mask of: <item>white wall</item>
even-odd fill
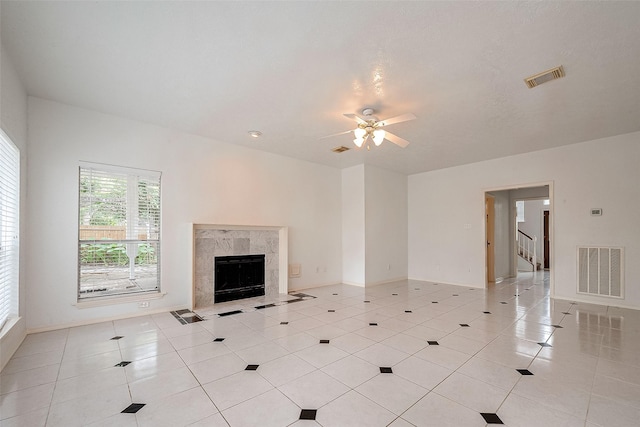
[[[342,280],[345,283],[360,286],[365,286],[365,180],[364,165],[358,165],[342,170],[341,196],[342,204],[341,210],[342,214]]]
[[[484,218],[484,192],[491,189],[525,186],[532,183],[553,182],[551,222],[552,228],[552,276],[556,297],[574,300],[584,300],[596,303],[640,308],[640,264],[634,261],[640,258],[640,233],[637,227],[640,209],[640,169],[637,164],[640,157],[640,132],[628,134],[520,155],[409,176],[409,278],[483,287],[485,280]],[[576,294],[576,275],[577,245],[618,245],[626,248],[626,298],[622,300],[585,296]],[[591,217],[589,210],[593,207],[603,208],[603,217]]]
[[[365,230],[366,264],[365,283],[370,285],[407,278],[407,176],[371,166],[365,165]]]
[[[0,41],[0,125],[20,151],[20,236],[21,240],[20,253],[20,271],[18,303],[18,314],[20,318],[6,325],[0,333],[0,370],[6,364],[26,335],[26,322],[25,291],[26,287],[25,272],[26,266],[24,262],[26,252],[24,243],[27,229],[26,222],[27,205],[26,201],[27,183],[27,97],[25,89],[19,78],[11,60]]]
[[[168,294],[163,298],[151,301],[151,311],[188,305],[191,276],[189,223],[247,225],[283,225],[289,227],[289,262],[302,264],[302,278],[289,280],[289,289],[296,289],[340,282],[342,274],[341,249],[341,196],[337,190],[341,184],[341,172],[336,169],[219,142],[180,132],[31,97],[29,101],[29,187],[27,293],[28,329],[51,327],[143,313],[135,303],[80,309],[75,306],[77,287],[77,245],[78,161],[89,161],[162,171],[162,290]]]

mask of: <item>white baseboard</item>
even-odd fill
[[[377,286],[381,285],[395,282],[400,281],[405,281],[409,279],[405,276],[406,277],[401,277],[383,280],[383,281],[370,282],[366,283],[365,287],[373,286]]]
[[[331,283],[319,284],[315,284],[307,286],[292,288],[289,289],[289,293],[311,289],[318,287],[324,287],[328,286],[339,285],[343,283],[341,282],[329,282]]]
[[[551,298],[558,300],[573,302],[580,303],[610,307],[629,309],[636,310],[640,310],[640,307],[636,306],[629,305],[619,302],[615,301],[611,301],[611,303],[607,304],[600,301],[593,301],[588,298],[574,297],[569,298],[569,297],[554,296]]]
[[[463,284],[459,283],[445,282],[437,280],[427,280],[423,279],[409,278],[409,280],[426,282],[431,283],[436,283],[446,285],[450,285],[455,286],[472,288],[479,289],[485,289],[484,285],[480,286],[472,284]]]
[[[184,309],[189,305],[187,304],[171,307],[166,307],[141,311],[134,313],[129,313],[116,316],[84,320],[54,325],[50,325],[42,327],[31,328],[27,329],[27,334],[37,333],[50,331],[87,325],[105,322],[125,319],[139,317],[156,314]]]
[[[346,285],[354,286],[359,287],[365,287],[365,284],[361,283],[352,282],[346,281],[341,282]]]

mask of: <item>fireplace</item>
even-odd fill
[[[197,224],[192,224],[190,231],[190,236],[192,247],[192,278],[191,309],[200,309],[213,306],[215,302],[220,302],[214,297],[215,283],[215,258],[219,257],[249,255],[264,255],[264,295],[268,297],[275,297],[279,294],[286,294],[288,290],[288,228],[281,226],[257,226],[235,225]]]
[[[265,295],[265,254],[258,255],[240,255],[215,257],[214,274],[214,299],[215,303]]]

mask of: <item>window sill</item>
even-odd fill
[[[159,299],[163,298],[166,294],[166,292],[154,292],[152,293],[147,293],[131,295],[118,296],[98,297],[92,298],[88,301],[82,300],[74,304],[77,308],[82,309],[121,304],[133,303]]]

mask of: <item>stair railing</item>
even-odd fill
[[[532,237],[518,229],[518,254],[527,260],[533,267],[533,271],[537,271],[537,260],[536,247],[537,237],[535,236]]]

